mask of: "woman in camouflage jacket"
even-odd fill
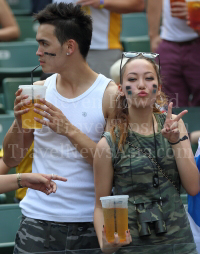
[[[129,59],[120,71],[121,77],[121,85],[119,85],[119,94],[116,100],[116,118],[110,132],[105,132],[97,146],[94,161],[94,169],[96,200],[96,205],[94,215],[94,223],[101,248],[104,253],[144,253],[153,254],[160,253],[165,254],[174,253],[178,254],[189,253],[197,253],[187,217],[179,193],[181,183],[189,195],[196,195],[199,191],[199,176],[184,123],[181,118],[188,110],[183,111],[177,116],[172,114],[173,102],[169,103],[167,114],[161,112],[159,108],[167,102],[166,97],[161,91],[160,67],[153,61],[159,54],[126,52],[122,54]],[[128,221],[130,230],[126,232],[126,241],[121,243],[118,234],[114,234],[114,241],[110,244],[106,240],[102,206],[99,198],[105,196],[109,196],[114,185],[114,195],[129,195],[128,208]],[[146,219],[149,234],[145,234],[141,225],[141,218]],[[161,221],[161,228],[155,228],[155,221]]]

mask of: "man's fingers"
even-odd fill
[[[183,111],[176,116],[173,120],[178,122],[187,112],[188,114],[188,110],[185,110]]]
[[[21,102],[21,101],[26,99],[30,96],[26,95],[18,95],[20,96],[16,96],[15,101],[14,103],[17,104]],[[30,100],[29,99],[29,101],[30,101]]]
[[[46,112],[52,116],[56,115],[55,114],[55,112],[47,106],[45,105],[40,104],[36,103],[34,105],[35,108],[40,109]]]
[[[175,2],[171,3],[171,6],[174,7],[182,7],[182,9],[185,8],[186,10],[187,7],[185,2]]]
[[[53,121],[53,117],[51,115],[44,111],[34,108],[34,112],[38,114],[51,121]]]
[[[50,103],[48,102],[44,99],[40,99],[41,102],[49,108],[54,111],[61,111],[59,109]]]

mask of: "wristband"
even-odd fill
[[[170,145],[174,145],[180,143],[178,142],[183,141],[189,138],[185,135],[185,136],[182,137],[184,138],[179,139],[177,142],[173,143],[169,141],[168,141]]]
[[[99,8],[102,9],[104,8],[104,0],[100,0],[100,4]]]
[[[18,186],[19,188],[23,188],[23,186],[21,184],[21,173],[18,173],[17,176],[17,180]]]

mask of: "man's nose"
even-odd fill
[[[43,55],[43,53],[40,49],[40,48],[39,46],[37,52],[36,50],[36,55],[39,56]]]

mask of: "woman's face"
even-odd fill
[[[160,89],[161,87],[158,83],[157,75],[155,70],[152,64],[148,61],[144,59],[137,59],[130,61],[126,66],[123,78],[123,83],[121,89],[122,91],[125,95],[127,99],[129,107],[133,106],[139,108],[144,107],[142,108],[149,107],[150,105],[152,108],[156,100],[156,96],[160,93]]]

